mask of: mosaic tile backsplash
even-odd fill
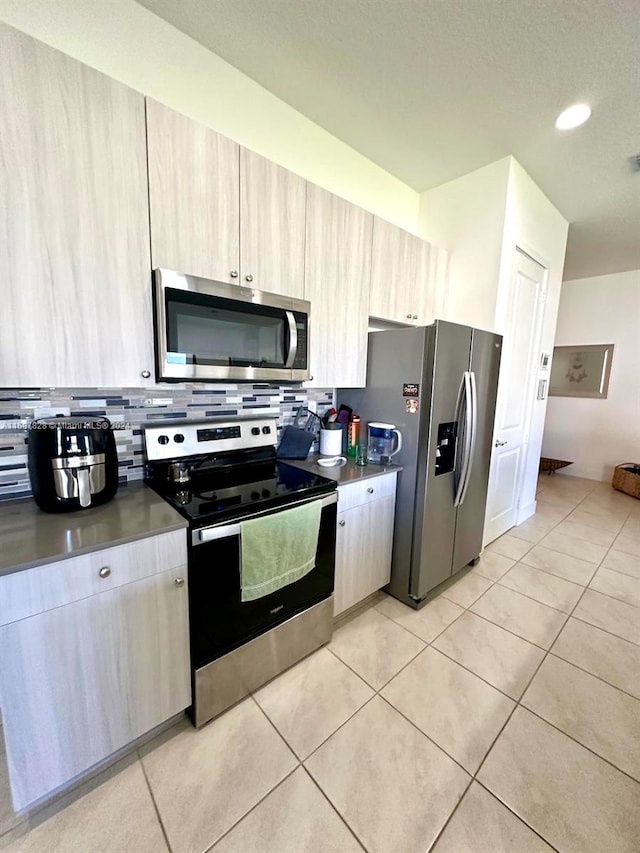
[[[98,415],[107,417],[114,423],[125,423],[127,428],[114,430],[119,460],[120,483],[142,479],[144,472],[144,458],[142,426],[147,423],[172,419],[195,419],[257,415],[278,417],[278,430],[292,422],[299,407],[314,403],[320,417],[333,403],[333,389],[310,389],[294,386],[226,384],[221,386],[203,388],[183,385],[149,389],[134,388],[122,389],[90,388],[80,389],[58,388],[0,389],[0,500],[29,496],[31,492],[27,466],[27,425],[36,416],[52,416],[38,411],[48,409],[85,417]],[[149,405],[159,399],[172,402],[160,405]]]

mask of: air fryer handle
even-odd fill
[[[78,495],[80,506],[84,508],[91,506],[91,489],[89,471],[89,467],[79,467],[76,471],[78,490]]]

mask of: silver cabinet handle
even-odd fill
[[[413,314],[415,315],[412,315],[412,319],[415,320],[419,319],[417,314]]]
[[[178,578],[175,578],[174,583],[177,587],[181,587],[185,584],[184,578],[180,577],[176,577]]]
[[[99,577],[103,579],[105,579],[109,577],[111,573],[111,570],[109,566],[104,566],[99,569]]]
[[[407,320],[408,319],[412,319],[412,314],[410,313],[406,315]]]
[[[150,378],[151,374],[150,371],[145,369],[141,372],[141,376],[146,379]]]
[[[495,447],[499,447],[507,445],[508,443],[505,439],[505,441],[496,440],[495,443]]]
[[[344,527],[346,524],[345,520],[341,520],[337,523],[342,527]]]
[[[374,488],[373,487],[369,487],[368,489],[367,487],[367,492],[371,494],[375,493],[374,492]]]
[[[245,280],[248,282],[252,282],[253,280],[253,275],[251,274],[249,274],[245,276]]]
[[[313,381],[314,377],[315,376],[311,375],[309,377],[309,381]]]
[[[234,270],[230,271],[230,277],[233,278],[237,278],[238,276],[238,272],[237,270]]]

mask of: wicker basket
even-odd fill
[[[640,463],[623,463],[615,467],[612,480],[612,487],[635,498],[640,499]]]

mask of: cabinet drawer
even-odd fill
[[[397,473],[393,472],[370,478],[360,481],[338,486],[339,499],[338,507],[340,512],[376,500],[395,496]]]
[[[0,578],[0,625],[4,625],[167,570],[186,566],[186,530],[179,530],[70,558],[12,574]]]

